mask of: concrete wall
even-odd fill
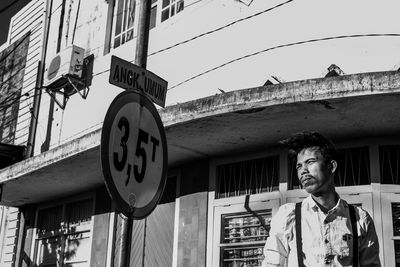
[[[326,68],[333,63],[338,65],[347,73],[392,69],[400,60],[393,56],[400,46],[400,37],[379,37],[345,38],[335,40],[311,43],[270,50],[262,53],[257,53],[277,46],[310,39],[350,34],[361,34],[373,32],[396,32],[396,15],[391,13],[399,4],[395,1],[387,1],[384,5],[371,1],[355,1],[350,4],[346,2],[324,3],[313,1],[302,3],[295,1],[276,7],[282,1],[251,1],[249,7],[240,1],[228,0],[214,1],[206,0],[202,1],[186,0],[184,10],[173,17],[161,23],[161,0],[158,4],[157,23],[150,33],[148,69],[170,82],[167,97],[167,105],[216,94],[221,92],[263,85],[273,75],[287,81],[317,77],[327,74]],[[109,84],[108,79],[111,55],[116,55],[133,62],[136,44],[134,39],[115,49],[111,47],[110,52],[105,54],[107,42],[107,29],[111,30],[110,24],[109,5],[112,1],[97,0],[89,1],[66,0],[65,11],[60,42],[61,50],[72,43],[85,48],[85,55],[94,54],[95,59],[93,72],[94,76],[88,97],[85,101],[76,94],[70,98],[65,109],[55,108],[51,134],[50,148],[73,139],[101,126],[108,106],[112,100],[122,89]],[[55,55],[59,34],[62,0],[54,0],[47,57],[47,62]],[[44,94],[39,122],[39,135],[36,146],[36,152],[44,141],[49,112],[49,97]],[[373,20],[375,14],[380,11],[388,14],[377,21]],[[174,45],[205,33],[205,35],[180,45]],[[176,87],[174,86],[204,72],[208,72]],[[256,52],[254,56],[240,60],[234,60]],[[171,46],[175,47],[159,53],[153,53]],[[137,7],[135,24],[138,20]],[[222,67],[227,61],[232,63]],[[359,12],[361,5],[363,12]]]

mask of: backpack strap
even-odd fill
[[[295,219],[296,237],[297,255],[298,261],[298,265],[299,267],[303,267],[304,266],[303,261],[302,239],[301,222],[301,208],[302,202],[297,202],[295,208]]]
[[[358,267],[358,260],[359,255],[358,250],[358,239],[357,224],[355,208],[353,205],[349,204],[348,205],[349,207],[350,219],[352,227],[353,241],[353,265],[354,267]]]

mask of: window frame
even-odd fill
[[[185,9],[185,1],[183,0],[159,0],[160,2],[160,23],[162,23],[170,19],[176,15],[181,12]],[[163,15],[168,9],[168,17],[164,19],[163,20]],[[181,3],[182,3],[182,9],[178,11],[178,4]],[[169,1],[169,3],[164,6],[165,1]]]
[[[40,240],[48,239],[53,237],[57,238],[58,236],[62,241],[61,247],[64,251],[67,246],[66,242],[68,237],[74,234],[80,234],[89,233],[89,246],[88,250],[91,252],[93,238],[92,234],[93,232],[93,225],[94,220],[93,216],[95,215],[96,196],[95,192],[89,192],[91,193],[82,194],[71,197],[64,198],[57,201],[44,203],[40,204],[35,208],[35,212],[34,229],[31,243],[31,247],[30,256],[35,265],[39,266],[38,259],[39,248],[39,244]],[[66,224],[66,215],[67,205],[75,203],[86,200],[92,200],[91,215],[90,224],[84,229],[80,229],[75,232],[67,232],[57,231],[56,233],[48,234],[39,237],[38,230],[38,216],[40,211],[48,209],[54,207],[61,206],[62,210],[62,224]],[[91,253],[89,253],[87,264],[90,265],[91,259]],[[63,265],[68,263],[63,260]]]
[[[110,49],[117,49],[135,38],[137,27],[137,20],[138,15],[137,6],[137,0],[113,0],[113,10],[112,15],[111,32]],[[127,13],[126,8],[129,10],[130,7],[127,7],[126,3],[130,3],[133,2],[134,9],[133,12],[133,19],[132,26],[128,28],[129,20],[129,15],[127,19],[126,17]],[[118,22],[118,5],[120,1],[123,1],[121,20],[121,26],[120,33],[116,34],[116,26]],[[124,42],[121,41],[123,36],[128,36],[128,32],[132,29],[132,35],[131,39],[127,40],[124,39]],[[115,39],[119,36],[121,37],[119,46],[115,47]],[[123,28],[126,23],[126,29]]]
[[[207,251],[212,251],[212,267],[220,266],[221,260],[221,248],[230,246],[221,242],[222,230],[222,216],[226,214],[243,213],[249,212],[245,209],[244,204],[245,202],[228,205],[218,206],[213,207],[214,218],[213,223],[213,229],[215,233],[212,238],[213,242],[212,249]],[[253,200],[250,196],[249,206],[251,210],[256,212],[261,211],[271,210],[271,218],[275,215],[279,207],[280,202],[280,198],[257,200]],[[255,241],[255,245],[265,244],[265,241]],[[250,245],[249,242],[243,244],[246,245]],[[246,198],[243,196],[243,200]]]
[[[220,266],[220,248],[216,246],[220,243],[221,231],[221,214],[224,213],[247,212],[244,207],[246,200],[246,195],[217,199],[216,196],[217,183],[216,178],[217,166],[219,165],[226,164],[272,156],[279,155],[279,170],[278,174],[279,184],[280,188],[282,183],[282,178],[286,173],[287,169],[286,165],[286,154],[278,147],[276,148],[271,148],[267,151],[243,153],[239,156],[224,157],[212,159],[210,162],[209,177],[209,188],[208,209],[207,214],[208,218],[207,227],[207,249],[210,253],[206,253],[206,266]],[[266,192],[250,195],[249,202],[249,206],[253,211],[262,210],[266,210],[269,206],[272,210],[272,216],[274,216],[282,203],[283,197],[281,191]]]

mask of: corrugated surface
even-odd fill
[[[7,214],[7,219],[5,227],[5,231],[3,247],[2,251],[1,256],[0,266],[12,266],[15,260],[16,254],[18,236],[20,215],[18,208],[9,208]]]
[[[172,266],[173,243],[174,229],[175,206],[175,202],[158,205],[155,210],[151,213],[147,219],[146,235],[145,252],[145,267],[157,267]]]
[[[179,220],[178,250],[177,266],[205,266],[206,250],[206,237],[207,215],[207,192],[201,192],[181,197],[180,205]]]
[[[144,233],[144,220],[143,220],[133,222],[132,233],[131,251],[130,258],[130,264],[129,266],[133,267],[137,267],[142,266],[143,243]],[[119,266],[120,259],[120,255],[121,233],[121,227],[123,219],[119,216],[117,216],[117,224],[116,233],[114,241],[114,249],[113,266]]]
[[[41,54],[44,18],[45,2],[44,0],[37,0],[32,1],[13,17],[10,24],[9,42],[12,43],[23,36],[25,34],[30,31],[30,37],[24,77],[23,82],[16,132],[14,144],[19,145],[26,145],[31,117],[30,109],[31,109],[33,101],[33,97],[36,80],[38,64]]]
[[[139,220],[141,221],[134,221],[133,223],[132,236],[131,251],[130,260],[130,265],[128,266],[134,267],[138,267],[142,266],[143,260],[143,255],[144,225],[144,220]]]

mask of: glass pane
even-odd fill
[[[342,186],[363,185],[370,184],[370,175],[369,152],[368,147],[358,147],[352,148],[342,149],[338,150],[338,165],[337,170],[335,173],[335,186]]]
[[[157,2],[159,0],[151,0],[151,4],[153,4]]]
[[[117,35],[121,33],[122,24],[123,14],[123,10],[124,0],[118,0],[117,12],[116,17],[115,31],[115,35]]]
[[[66,206],[66,211],[68,224],[68,228],[69,232],[72,232],[86,230],[90,229],[91,216],[93,212],[93,203],[92,199],[86,199],[88,200],[84,200],[77,202],[71,203]]]
[[[221,254],[223,258],[222,266],[225,267],[251,266],[252,267],[261,266],[262,261],[264,257],[263,254],[263,244],[261,245],[249,246],[229,247],[221,249]]]
[[[170,4],[170,0],[163,0],[162,4],[162,8],[164,8]]]
[[[169,8],[168,8],[164,10],[163,9],[161,16],[161,22],[162,22],[168,19],[169,17]]]
[[[249,213],[244,213],[228,214],[222,215],[222,227],[221,244],[225,244],[221,248],[221,265],[229,267],[244,266],[260,266],[263,259],[263,248],[266,240],[269,235],[270,228],[270,224],[272,216],[271,210],[266,210]]]
[[[38,260],[39,266],[57,266],[58,255],[60,250],[60,239],[57,237],[53,238],[51,238],[39,240],[39,245]]]
[[[180,1],[178,1],[177,6],[177,13],[178,13],[184,9],[184,1],[182,0]]]
[[[128,29],[132,28],[134,24],[135,8],[135,1],[133,0],[131,0],[130,3],[128,14],[128,25],[127,29]]]
[[[370,171],[369,156],[369,152],[368,147],[357,147],[355,148],[347,148],[338,150],[338,157],[337,161],[338,165],[337,172],[336,170],[334,180],[336,186],[343,186],[364,185],[371,184]],[[289,157],[289,189],[295,189],[302,188],[297,177],[297,172],[295,168],[296,164],[296,157]]]
[[[88,262],[90,255],[90,233],[88,232],[83,232],[85,233],[80,233],[67,236],[67,243],[66,248],[64,254],[64,259],[65,263],[69,264],[86,263]],[[76,265],[72,265],[70,266],[74,266]]]
[[[121,45],[125,43],[125,34],[122,34],[121,41]]]
[[[175,5],[172,5],[171,8],[171,17],[175,15]]]
[[[37,231],[37,232],[39,236],[40,237],[47,233],[54,232],[52,233],[61,231],[62,213],[62,206],[57,206],[55,207],[49,208],[47,209],[39,210],[38,214]]]
[[[125,31],[126,31],[127,27],[127,19],[129,15],[128,12],[129,8],[128,10],[128,6],[130,2],[129,0],[125,0],[124,12],[122,13],[124,13],[123,18],[123,23],[122,32]]]
[[[132,39],[133,39],[133,29],[132,29],[128,31],[127,34],[126,41],[128,41]]]
[[[267,239],[269,233],[270,227],[270,223],[272,215],[270,210],[266,211],[260,211],[255,214],[245,213],[234,214],[222,215],[222,228],[223,230],[221,243],[238,243],[256,241],[263,241]]]
[[[386,146],[380,146],[379,149],[380,171],[382,183],[387,184],[400,184],[400,145],[390,145]]]
[[[400,240],[396,240],[394,241],[395,255],[395,259],[396,265],[394,266],[399,267],[400,267]]]
[[[393,203],[391,204],[392,208],[392,214],[393,230],[394,236],[400,236],[400,203]]]
[[[279,185],[279,156],[271,156],[263,158],[225,164],[217,166],[217,189],[216,198],[222,198],[253,194],[258,194],[264,192],[270,192],[278,189]]]
[[[116,48],[120,46],[120,37],[116,37],[118,38],[115,38],[114,43],[114,48]]]
[[[154,28],[156,25],[156,18],[157,10],[157,6],[156,6],[152,8],[151,7],[150,23],[150,29]]]

